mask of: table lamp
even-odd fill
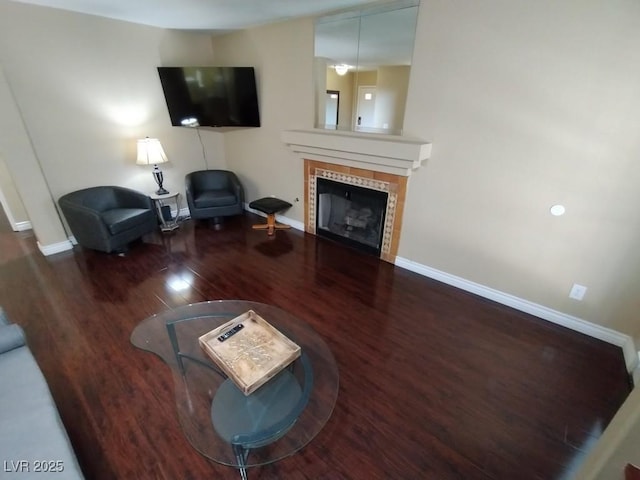
[[[168,162],[168,160],[160,142],[158,139],[146,137],[146,138],[137,140],[137,159],[136,164],[141,165],[154,165],[154,168],[152,172],[154,178],[159,188],[155,193],[159,195],[169,194],[169,191],[163,188],[163,174],[157,164]]]

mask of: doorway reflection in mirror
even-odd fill
[[[346,12],[321,18],[316,22],[315,39],[316,85],[316,127],[320,128],[401,135],[405,109],[419,0],[401,0],[379,5],[372,8]],[[333,106],[328,105],[332,100],[327,91],[340,91],[340,100],[337,115],[337,122],[333,121]],[[350,66],[345,73],[341,68],[342,64]]]
[[[337,129],[339,124],[339,116],[340,92],[337,90],[326,90],[326,103],[325,124],[325,128],[330,129]]]

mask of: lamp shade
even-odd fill
[[[155,165],[168,162],[168,159],[159,140],[158,139],[146,137],[146,138],[137,140],[137,159],[136,163],[140,165]]]

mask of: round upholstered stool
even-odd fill
[[[267,215],[267,223],[254,225],[251,227],[254,229],[266,229],[268,234],[269,235],[273,235],[276,229],[287,229],[291,228],[290,226],[276,222],[275,218],[275,214],[291,207],[293,205],[283,200],[273,197],[265,197],[260,199],[252,201],[249,205],[250,208],[257,210]]]

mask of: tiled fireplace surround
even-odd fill
[[[306,232],[316,235],[316,192],[317,178],[321,177],[333,181],[386,192],[388,196],[380,258],[393,264],[397,255],[403,219],[408,179],[412,171],[420,167],[423,161],[430,156],[431,144],[419,140],[398,136],[378,135],[319,130],[291,130],[283,132],[282,139],[304,162],[304,223]]]

